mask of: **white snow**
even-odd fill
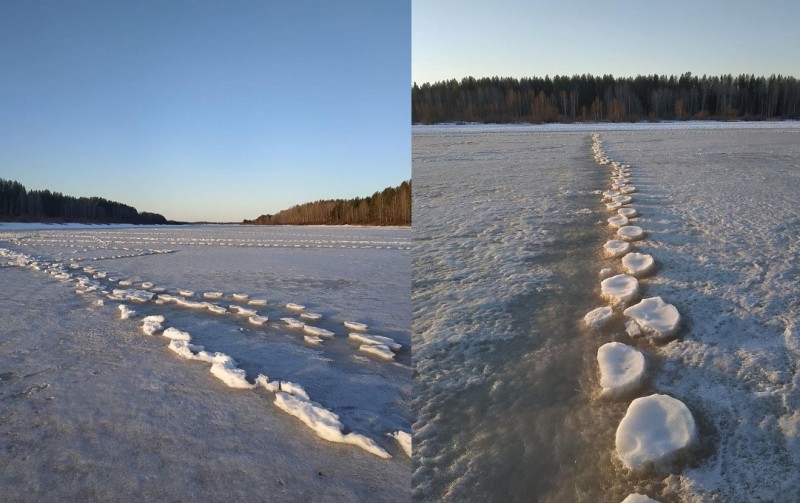
[[[388,435],[394,438],[400,446],[405,454],[410,458],[412,457],[412,437],[410,433],[400,430],[399,430],[389,434]]]
[[[635,399],[631,403],[616,432],[616,452],[626,467],[631,470],[640,470],[652,464],[658,469],[665,469],[678,453],[691,446],[696,439],[696,430],[694,417],[684,403],[670,396],[662,394],[654,394],[649,396]]]
[[[178,340],[187,342],[191,342],[191,337],[189,333],[178,329],[174,327],[169,327],[162,332],[162,336],[166,337],[173,340]]]
[[[268,317],[266,316],[261,316],[255,315],[249,317],[248,320],[251,324],[258,325],[263,325],[268,321]]]
[[[371,343],[359,346],[359,351],[374,356],[384,359],[394,359],[395,353],[391,351],[389,347],[383,344],[377,344]]]
[[[602,394],[606,396],[617,397],[635,390],[640,386],[645,374],[645,361],[644,356],[641,352],[630,346],[617,342],[611,342],[603,345],[598,349],[597,356],[601,378],[600,383],[602,390]]]
[[[287,309],[300,311],[305,309],[307,307],[306,306],[294,303],[287,303],[286,306]]]
[[[361,331],[364,331],[368,329],[368,325],[363,323],[351,321],[344,321],[344,326],[349,329]]]
[[[309,312],[305,312],[300,314],[300,318],[306,320],[317,321],[321,319],[323,315],[316,313]]]
[[[628,241],[641,240],[644,236],[644,232],[640,226],[623,226],[617,230],[617,235],[623,239]]]
[[[256,385],[249,383],[246,379],[246,372],[242,369],[237,368],[229,363],[215,363],[211,365],[210,373],[222,381],[229,387],[239,389],[253,389]]]
[[[362,344],[383,345],[393,350],[398,350],[402,348],[402,345],[398,343],[391,338],[384,336],[375,335],[359,333],[349,333],[348,338],[353,340]]]
[[[613,302],[626,303],[634,299],[639,294],[639,287],[638,280],[632,276],[625,274],[619,274],[605,279],[601,283],[601,294]]]
[[[645,495],[638,493],[634,493],[627,496],[621,503],[661,503],[657,500],[652,499]]]
[[[334,333],[328,330],[321,328],[308,325],[304,325],[303,330],[307,333],[314,336],[327,339],[333,338],[335,335]]]
[[[610,240],[605,243],[603,247],[606,255],[612,257],[620,257],[628,253],[631,247],[630,243],[626,241],[620,240]]]
[[[609,306],[604,306],[595,309],[587,313],[584,317],[584,322],[590,329],[599,329],[609,321],[613,314],[613,309]]]
[[[609,227],[614,228],[618,228],[626,225],[630,222],[626,217],[621,215],[617,215],[609,218],[607,220]]]
[[[136,315],[136,311],[131,309],[127,306],[123,304],[118,305],[118,307],[120,311],[120,318],[123,319],[128,319]]]
[[[638,278],[647,275],[652,269],[654,265],[654,260],[652,256],[647,254],[632,252],[625,255],[622,259],[622,264],[629,274]]]
[[[203,294],[203,298],[210,299],[220,299],[225,295],[221,292],[206,292]]]
[[[142,328],[143,332],[147,335],[153,335],[157,332],[163,330],[162,324],[165,321],[164,316],[158,315],[152,315],[146,317],[142,319],[143,324]]]
[[[623,314],[631,318],[637,322],[640,327],[659,338],[667,338],[675,333],[680,323],[680,315],[677,309],[672,305],[663,301],[661,297],[659,296],[644,299],[639,303],[624,310]]]

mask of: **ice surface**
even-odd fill
[[[625,255],[622,259],[622,264],[629,274],[638,278],[647,275],[652,269],[654,265],[654,261],[652,256],[648,254],[644,254],[635,252],[632,252]]]
[[[246,372],[242,369],[237,368],[228,362],[224,363],[216,363],[212,364],[210,371],[212,375],[223,381],[228,387],[239,389],[253,389],[256,385],[249,383],[246,379]]]
[[[617,235],[623,239],[628,241],[641,240],[644,236],[644,232],[640,226],[628,226],[622,227],[617,230]]]
[[[316,433],[320,437],[328,441],[355,445],[381,458],[391,458],[389,454],[372,440],[356,433],[343,434],[343,426],[336,414],[324,408],[317,403],[283,392],[277,392],[275,396],[275,405],[282,410],[298,418]]]
[[[623,313],[634,320],[644,329],[658,338],[665,338],[669,337],[675,333],[680,323],[680,315],[677,309],[672,305],[665,302],[659,297],[653,297],[644,299],[637,304],[625,309]]]
[[[633,347],[617,342],[611,342],[603,345],[598,349],[597,356],[600,373],[600,384],[602,388],[602,394],[606,396],[617,397],[635,390],[640,386],[645,374],[645,362],[644,355]]]
[[[599,329],[609,321],[613,314],[613,309],[609,306],[604,306],[595,309],[587,313],[584,317],[584,322],[590,329]]]
[[[657,468],[663,469],[674,459],[677,454],[691,446],[696,440],[696,429],[693,415],[681,401],[665,394],[654,394],[649,396],[635,399],[631,403],[616,432],[616,449],[618,455],[628,469],[640,470],[652,464]]]
[[[625,274],[620,274],[604,279],[601,283],[601,291],[603,296],[614,302],[623,303],[627,303],[636,298],[639,292],[639,285],[637,279],[632,276]]]
[[[412,457],[412,438],[411,434],[403,431],[398,431],[388,434],[395,439],[402,449],[405,454],[410,458]]]
[[[402,345],[396,342],[391,338],[383,336],[359,333],[349,333],[348,337],[355,341],[364,344],[383,345],[393,350],[398,350],[402,348]]]
[[[136,311],[131,309],[127,306],[123,304],[119,304],[118,308],[120,312],[120,318],[123,319],[128,319],[136,315]]]
[[[626,241],[620,240],[610,240],[605,243],[603,247],[606,255],[612,257],[621,257],[628,253],[631,247],[630,243]]]
[[[368,329],[368,325],[363,323],[351,321],[344,321],[344,326],[347,328],[352,330],[365,331]]]
[[[387,345],[371,343],[369,344],[362,345],[358,348],[361,352],[384,359],[394,359],[395,355]]]
[[[661,503],[657,500],[652,499],[645,495],[638,493],[634,493],[627,496],[621,503]]]

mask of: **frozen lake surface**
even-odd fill
[[[635,491],[660,501],[774,501],[800,493],[800,256],[800,128],[797,123],[729,124],[695,123],[650,125],[504,126],[419,126],[413,131],[414,201],[413,261],[415,458],[414,497],[421,501],[620,501]],[[643,228],[644,239],[631,242],[631,251],[653,256],[654,271],[639,280],[640,298],[661,297],[679,310],[682,322],[676,337],[664,342],[628,335],[620,313],[599,329],[588,329],[583,315],[609,303],[601,297],[601,275],[625,273],[621,260],[603,252],[603,243],[616,237],[601,192],[611,189],[610,168],[594,162],[589,131],[599,131],[605,151],[613,160],[631,165],[632,205],[640,214],[630,224]],[[627,470],[615,452],[615,432],[632,398],[663,393],[685,402],[697,422],[698,442],[671,472]],[[648,375],[636,393],[619,398],[603,397],[596,355],[599,347],[615,340],[643,351]]]
[[[163,227],[55,226],[0,225],[0,350],[4,362],[0,367],[0,429],[4,439],[0,478],[5,500],[125,500],[134,499],[200,501],[229,499],[283,501],[408,501],[412,465],[396,432],[411,432],[410,269],[410,230],[401,228],[196,226]],[[388,338],[395,342],[392,359],[374,357],[354,339],[344,321],[366,324],[366,334]],[[167,346],[184,344],[193,345],[181,355]],[[292,318],[306,327],[291,328],[280,318]],[[121,320],[121,305],[136,314]],[[291,302],[305,309],[288,309]]]

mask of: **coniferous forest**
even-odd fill
[[[598,77],[585,75],[521,78],[467,78],[412,86],[412,122],[426,124],[446,122],[543,122],[675,120],[764,120],[800,118],[800,82],[796,78],[783,76],[757,77],[753,75],[693,76],[690,72],[679,76],[652,75],[622,78],[609,75]]]
[[[263,215],[254,220],[245,220],[243,224],[276,225],[390,225],[406,226],[411,225],[411,180],[404,182],[397,187],[387,188],[368,197],[351,199],[323,200],[297,205],[273,215]]]
[[[127,205],[97,197],[74,197],[47,190],[35,190],[29,191],[19,182],[0,179],[0,220],[9,221],[39,221],[93,223],[168,224],[165,217],[159,214],[145,212],[139,213],[136,208]]]

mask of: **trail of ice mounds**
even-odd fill
[[[275,394],[275,405],[282,410],[298,418],[320,437],[331,442],[350,444],[359,447],[372,454],[385,459],[392,457],[372,440],[362,435],[352,432],[347,434],[343,433],[344,426],[339,420],[338,415],[324,408],[318,403],[281,391]]]
[[[603,396],[618,397],[635,390],[640,386],[645,374],[645,362],[644,355],[639,351],[627,345],[616,342],[611,342],[601,346],[598,350],[597,357],[601,377],[600,382]]]

